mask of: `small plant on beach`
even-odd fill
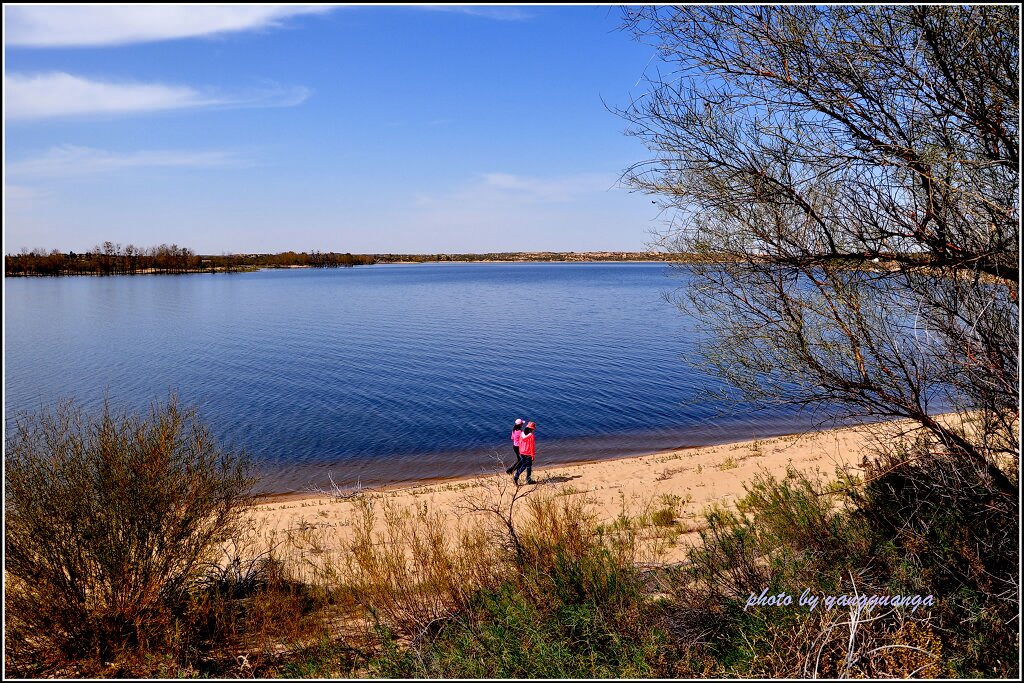
[[[583,491],[571,485],[567,485],[558,490],[558,492],[554,495],[561,496],[567,496],[582,493]]]
[[[692,496],[686,494],[685,498],[677,494],[664,493],[659,496],[659,501],[668,508],[672,509],[675,514],[678,514],[682,506],[688,504],[692,501]]]
[[[660,495],[658,499],[662,507],[652,512],[650,517],[652,525],[666,527],[674,525],[679,517],[683,506],[691,501],[692,497],[688,495],[684,498],[676,494],[665,493]]]
[[[673,468],[667,468],[660,473],[656,478],[655,481],[664,481],[670,479],[678,473],[686,471],[687,467],[677,467]]]
[[[106,403],[100,415],[90,417],[68,400],[52,412],[18,416],[9,427],[5,445],[6,647],[8,671],[20,676],[51,675],[57,673],[97,673],[110,661],[130,674],[133,655],[160,646],[173,646],[176,621],[209,563],[216,561],[220,543],[231,535],[252,483],[245,456],[220,449],[194,411],[181,408],[173,395],[165,405],[154,404],[148,416],[114,413]]]
[[[729,456],[719,465],[719,469],[723,471],[731,469],[735,469],[738,465],[737,461],[731,456]]]
[[[672,508],[666,507],[654,511],[651,515],[651,521],[654,526],[670,526],[674,524],[676,518],[676,514]]]

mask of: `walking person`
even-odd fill
[[[507,474],[512,474],[514,470],[518,467],[522,459],[520,452],[520,443],[524,421],[521,419],[516,419],[511,434],[511,440],[513,445],[513,449],[516,456],[516,462],[505,470]]]
[[[532,420],[526,426],[523,430],[519,448],[520,462],[513,476],[514,482],[519,486],[519,476],[525,470],[527,474],[527,484],[533,484],[537,483],[532,479],[532,467],[536,451],[535,446],[535,435],[536,425]]]

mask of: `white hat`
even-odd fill
[[[514,424],[517,425],[522,425],[524,421],[522,420],[524,419],[516,419]]]

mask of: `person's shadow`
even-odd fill
[[[573,475],[569,476],[563,475],[558,475],[556,476],[548,477],[541,480],[541,483],[552,484],[563,483],[575,479],[579,478],[583,475]]]

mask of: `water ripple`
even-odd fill
[[[334,470],[336,476],[382,481],[473,473],[508,451],[507,432],[515,416],[537,420],[540,451],[545,462],[598,457],[794,428],[796,419],[783,413],[715,417],[714,406],[694,404],[695,396],[715,382],[691,363],[697,325],[662,299],[662,293],[680,285],[661,264],[450,264],[413,266],[379,266],[341,270],[281,270],[251,274],[7,280],[6,285],[6,342],[5,407],[8,416],[71,396],[94,408],[106,397],[117,407],[142,408],[173,391],[200,408],[220,439],[254,454],[268,475],[263,486],[271,490],[294,488]]]

